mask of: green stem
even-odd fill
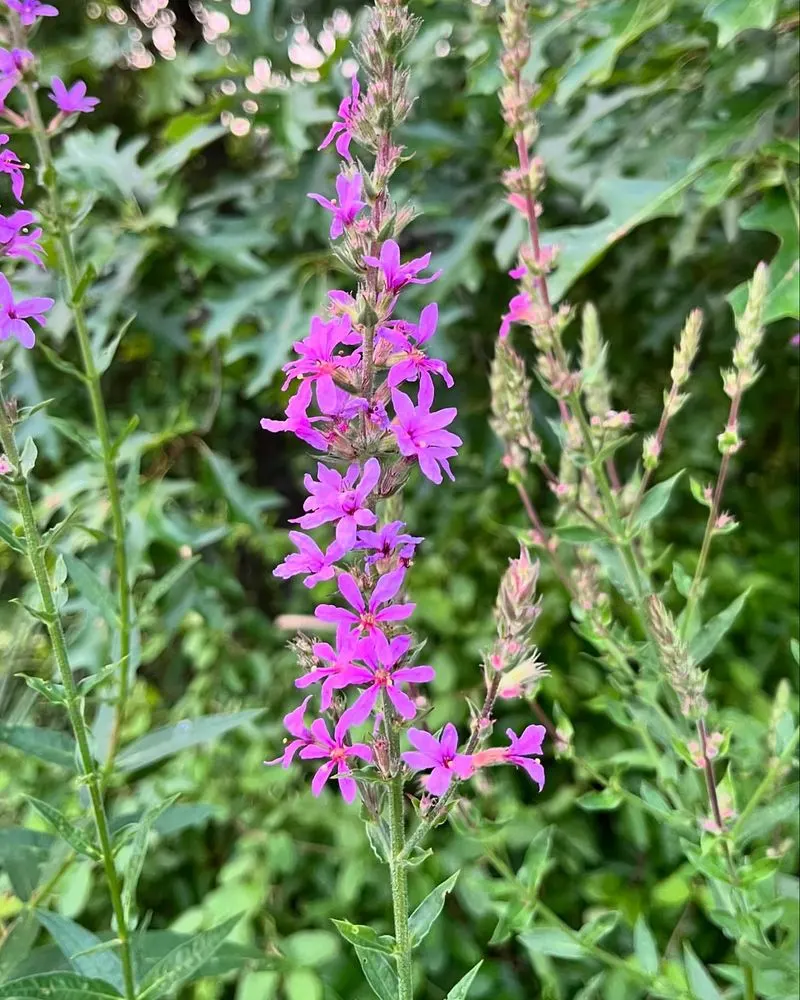
[[[20,458],[5,400],[0,391],[0,441],[7,457],[14,469],[11,481],[23,523],[27,552],[42,604],[42,619],[47,629],[65,697],[65,705],[76,742],[83,781],[88,789],[104,872],[117,925],[126,1000],[135,1000],[135,987],[132,954],[125,912],[123,907],[120,882],[116,871],[111,836],[104,807],[101,782],[94,765],[80,696],[70,666],[63,627],[55,601],[45,561],[45,548],[36,521],[26,477],[21,468]]]
[[[68,303],[73,316],[94,422],[99,442],[110,507],[117,578],[119,621],[120,674],[108,754],[101,781],[104,787],[111,774],[119,744],[129,690],[131,638],[131,598],[125,535],[125,522],[107,413],[101,389],[101,377],[96,367],[85,313],[79,295],[80,276],[68,222],[61,212],[57,180],[48,133],[40,112],[34,85],[24,77],[20,87],[25,96],[29,126],[38,154],[55,228],[51,234],[55,241],[66,283]],[[16,18],[11,18],[12,37],[16,47],[25,48],[25,34]]]
[[[413,1000],[413,977],[412,946],[409,925],[409,903],[406,861],[404,857],[405,835],[402,771],[392,779],[389,790],[390,851],[389,862],[395,936],[395,951],[398,979],[398,1000]]]

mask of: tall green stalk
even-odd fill
[[[28,557],[38,589],[42,607],[40,614],[49,636],[61,683],[64,690],[64,702],[76,742],[82,779],[88,790],[103,868],[117,927],[126,1000],[135,1000],[135,985],[130,937],[121,892],[121,885],[115,866],[111,836],[103,802],[102,782],[93,762],[87,728],[82,709],[82,701],[72,673],[62,624],[55,600],[45,560],[46,549],[37,525],[26,476],[23,471],[10,417],[3,394],[0,390],[0,442],[14,470],[9,477],[22,519]]]
[[[398,1000],[413,1000],[413,977],[412,946],[409,925],[409,901],[407,877],[407,863],[404,856],[405,844],[404,806],[403,799],[403,778],[401,772],[392,779],[389,790],[390,853],[389,864],[395,935],[395,952],[398,980]]]
[[[74,250],[69,222],[62,211],[49,136],[39,109],[35,86],[25,77],[19,85],[25,98],[29,128],[39,156],[42,182],[46,190],[53,224],[51,234],[56,244],[67,290],[67,303],[73,315],[84,375],[99,443],[108,494],[113,531],[118,597],[120,669],[116,701],[108,754],[102,776],[104,786],[113,770],[114,760],[118,749],[129,689],[132,618],[130,585],[125,537],[125,521],[108,418],[101,387],[101,376],[96,367],[85,313],[81,300],[81,277]],[[25,48],[24,33],[14,17],[10,19],[14,46]]]

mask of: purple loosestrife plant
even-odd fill
[[[640,446],[641,463],[627,479],[619,470],[635,464],[624,457],[635,417],[627,410],[615,410],[598,315],[590,304],[583,310],[579,361],[575,362],[567,343],[574,310],[552,300],[547,278],[558,262],[557,248],[542,244],[538,230],[546,167],[531,151],[540,129],[533,108],[534,90],[522,74],[531,54],[526,0],[506,0],[501,26],[502,111],[514,141],[515,159],[503,177],[511,206],[522,215],[527,233],[511,276],[519,285],[501,319],[491,376],[492,426],[504,445],[504,464],[530,522],[526,545],[541,554],[569,595],[576,629],[612,676],[622,712],[611,716],[637,737],[660,790],[624,786],[614,771],[580,757],[571,743],[572,727],[555,704],[555,723],[536,701],[545,674],[529,639],[537,608],[523,595],[532,589],[532,560],[526,555],[501,583],[496,612],[498,635],[488,663],[503,672],[507,690],[526,695],[544,726],[530,726],[518,737],[509,729],[510,746],[501,751],[489,747],[472,755],[475,766],[513,762],[539,782],[541,735],[551,734],[557,753],[574,759],[602,790],[590,793],[585,808],[607,808],[620,801],[685,831],[705,831],[701,857],[687,838],[680,840],[687,862],[714,894],[723,879],[727,910],[718,922],[726,935],[748,941],[738,950],[739,976],[746,1000],[755,1000],[754,949],[764,946],[766,929],[753,915],[762,905],[747,876],[752,863],[738,837],[743,829],[731,808],[733,761],[723,788],[713,764],[730,737],[708,731],[711,704],[706,694],[708,672],[701,667],[734,621],[746,598],[744,593],[718,615],[704,621],[700,611],[708,555],[713,539],[737,527],[734,518],[720,508],[731,460],[741,446],[739,417],[743,394],[759,376],[756,354],[763,335],[762,315],[768,291],[768,271],[762,263],[755,272],[746,307],[736,321],[738,335],[731,368],[722,373],[724,391],[730,399],[729,421],[717,441],[722,458],[715,486],[692,483],[691,493],[708,511],[700,553],[692,573],[656,553],[652,526],[667,506],[683,472],[651,486],[665,446],[668,427],[688,398],[684,390],[700,345],[701,312],[691,312],[681,333],[658,427]],[[524,363],[511,344],[525,330],[533,341],[538,380],[552,398],[560,455],[555,470],[534,428],[530,405],[531,383]],[[551,525],[533,501],[532,471],[555,498]],[[641,986],[668,997],[683,996],[681,987],[639,975]],[[538,919],[578,942],[583,938],[540,905]],[[619,960],[598,947],[594,956],[614,968]],[[799,742],[797,730],[784,749],[790,758]],[[743,812],[750,812],[764,793],[761,785]],[[676,596],[683,606],[678,617],[667,608]]]
[[[449,722],[439,737],[424,730],[414,689],[433,680],[433,667],[416,664],[411,620],[416,606],[404,596],[413,555],[422,539],[409,534],[403,521],[386,517],[388,502],[403,489],[415,468],[435,485],[455,476],[450,465],[462,441],[451,429],[457,409],[436,403],[454,382],[445,364],[426,353],[437,326],[438,308],[434,302],[423,309],[416,324],[397,316],[407,287],[434,283],[440,271],[429,273],[431,253],[409,258],[398,242],[413,214],[410,207],[394,204],[388,185],[405,152],[393,136],[409,112],[408,75],[397,59],[416,33],[417,23],[400,0],[377,0],[357,53],[367,85],[363,95],[356,78],[321,149],[333,142],[342,158],[334,200],[317,193],[309,195],[332,215],[330,233],[336,256],[355,278],[354,289],[330,291],[328,311],[312,319],[307,336],[293,345],[297,359],[287,363],[285,388],[300,382],[282,420],[266,418],[260,424],[267,431],[289,432],[323,455],[314,478],[307,474],[304,514],[294,519],[304,531],[323,530],[325,538],[289,533],[298,550],[275,570],[278,576],[304,575],[307,587],[334,575],[341,603],[319,603],[315,618],[336,627],[335,645],[314,640],[301,658],[311,668],[296,681],[299,688],[321,683],[319,709],[332,715],[334,736],[321,717],[306,726],[309,698],[284,721],[292,738],[281,762],[326,759],[311,785],[314,796],[333,782],[348,803],[360,793],[372,823],[388,830],[386,850],[394,913],[394,942],[382,973],[391,979],[391,996],[412,1000],[414,986],[407,874],[428,831],[446,815],[457,787],[481,767],[506,763],[526,768],[541,788],[544,773],[534,757],[542,748],[528,731],[508,749],[481,750],[491,730],[491,715],[505,667],[485,665],[486,697],[466,746],[460,750],[457,729]],[[425,816],[410,833],[405,812],[406,797],[415,785],[425,789]],[[373,162],[370,171],[350,151],[354,141]],[[357,929],[344,935],[354,942],[362,963],[374,960],[358,946]],[[369,743],[361,742],[356,730],[368,724]],[[535,577],[525,599],[534,602]]]

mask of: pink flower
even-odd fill
[[[283,754],[272,760],[263,762],[268,765],[274,765],[279,763],[285,768],[289,767],[297,751],[313,742],[314,737],[311,731],[304,723],[304,718],[308,703],[311,699],[309,694],[299,706],[284,717],[284,727],[295,739],[287,744]]]
[[[294,397],[289,401],[286,411],[286,421],[262,418],[260,422],[262,429],[273,432],[290,432],[314,448],[324,452],[328,450],[328,440],[321,432],[315,429],[314,424],[325,419],[321,417],[308,417],[307,412],[312,396],[312,385],[308,382],[303,382]]]
[[[398,569],[379,578],[367,604],[352,575],[348,573],[341,574],[338,579],[338,586],[340,593],[351,606],[353,611],[326,604],[319,605],[314,613],[320,620],[346,626],[357,634],[364,632],[371,635],[380,630],[382,625],[406,619],[413,613],[415,605],[410,603],[394,605],[390,603],[401,589],[405,574],[405,569]]]
[[[336,149],[340,156],[348,160],[352,160],[349,148],[353,135],[358,107],[358,102],[360,91],[357,75],[352,80],[351,95],[343,99],[339,105],[338,114],[340,121],[334,121],[327,135],[318,148],[320,150],[325,148],[336,138]]]
[[[314,655],[328,665],[318,667],[299,677],[295,682],[295,686],[301,689],[322,681],[320,706],[324,712],[330,708],[334,691],[346,686],[350,683],[346,678],[347,672],[359,656],[361,647],[364,641],[356,634],[349,632],[346,626],[340,626],[337,630],[335,648],[327,642],[317,642],[312,647]]]
[[[444,429],[455,417],[458,411],[453,407],[431,412],[434,391],[432,380],[426,372],[420,378],[419,402],[415,408],[408,395],[395,388],[391,392],[396,415],[391,425],[401,454],[406,457],[416,456],[423,474],[436,485],[442,482],[442,468],[450,479],[454,479],[448,460],[457,455],[456,448],[463,443],[458,436]]]
[[[542,752],[542,743],[546,733],[545,727],[540,725],[531,725],[526,728],[519,738],[511,728],[505,730],[510,742],[509,748],[492,748],[476,753],[473,759],[476,768],[511,763],[524,769],[541,790],[544,786],[545,778],[544,770],[538,758]]]
[[[511,324],[523,321],[529,318],[531,310],[533,309],[533,303],[530,297],[527,293],[520,293],[512,298],[509,304],[509,311],[503,315],[499,333],[500,339],[505,339],[510,331]]]
[[[351,723],[347,712],[340,719],[336,726],[332,738],[324,720],[318,718],[311,726],[311,731],[315,740],[314,744],[303,747],[300,752],[301,759],[328,759],[317,771],[312,782],[312,793],[315,797],[319,795],[327,781],[336,769],[341,794],[347,803],[353,803],[357,794],[357,785],[351,774],[347,758],[356,757],[366,762],[372,761],[372,752],[369,746],[363,743],[346,744],[344,741]]]
[[[44,251],[39,242],[42,232],[41,228],[36,228],[31,231],[27,231],[29,226],[35,224],[35,217],[31,211],[19,210],[7,217],[0,215],[0,252],[11,258],[18,258],[25,259],[41,267],[45,267],[40,256]]]
[[[367,204],[360,199],[362,187],[362,178],[360,172],[352,176],[340,173],[335,182],[338,199],[330,200],[318,194],[311,193],[307,196],[332,213],[330,229],[330,239],[336,239],[354,222],[358,214]]]
[[[302,583],[308,588],[312,588],[319,582],[332,579],[335,574],[335,562],[344,555],[345,549],[340,543],[335,542],[328,546],[324,554],[314,540],[301,532],[291,531],[289,537],[299,551],[288,555],[285,560],[274,569],[273,575],[284,579],[301,574],[308,574]]]
[[[401,265],[399,245],[392,239],[385,241],[381,249],[379,259],[373,256],[365,255],[363,259],[364,263],[370,267],[378,268],[382,273],[387,291],[394,294],[409,284],[428,284],[440,276],[441,270],[427,278],[418,278],[417,275],[429,265],[431,254],[429,253]]]
[[[17,49],[6,50],[0,48],[0,106],[4,103],[8,95],[21,79],[23,71],[33,59],[33,55],[29,50]]]
[[[397,551],[400,560],[409,560],[413,557],[416,546],[425,540],[421,537],[416,537],[401,532],[407,526],[400,520],[385,524],[377,531],[362,530],[357,533],[358,542],[355,548],[360,549],[372,550],[374,554],[367,557],[365,565],[373,565],[377,562],[391,559]]]
[[[54,6],[50,4],[40,2],[40,0],[5,0],[6,6],[17,13],[23,26],[31,26],[38,17],[53,17],[58,15],[58,9]]]
[[[336,520],[336,538],[344,550],[352,548],[355,543],[357,528],[369,526],[376,522],[377,516],[365,504],[378,482],[381,472],[380,462],[375,458],[370,458],[365,464],[361,480],[357,483],[361,469],[358,463],[352,463],[344,476],[318,462],[318,477],[315,481],[308,473],[304,478],[304,484],[310,496],[304,501],[304,508],[308,513],[292,520],[305,529],[311,529]]]
[[[421,779],[429,794],[439,797],[447,791],[454,777],[462,779],[470,778],[474,770],[472,757],[458,753],[458,734],[454,726],[449,722],[443,729],[440,740],[425,731],[414,728],[408,729],[408,738],[415,750],[403,753],[401,758],[413,771],[423,771],[430,770],[431,774]]]
[[[388,378],[389,386],[394,387],[406,381],[415,381],[420,378],[422,372],[439,374],[449,388],[455,383],[444,361],[430,358],[420,349],[420,345],[427,342],[435,333],[438,321],[438,304],[432,303],[422,309],[418,326],[408,325],[408,335],[392,331],[389,338],[399,352],[399,357],[392,364]]]
[[[45,297],[38,297],[26,299],[15,302],[12,290],[5,276],[0,273],[0,342],[14,336],[23,347],[30,349],[35,345],[35,332],[26,320],[31,319],[44,326],[45,322],[43,314],[53,306],[55,300]]]
[[[49,96],[62,114],[87,113],[93,112],[95,108],[100,102],[98,98],[86,97],[87,89],[85,82],[78,80],[68,89],[59,77],[53,77]]]
[[[12,470],[12,466],[11,464],[5,455],[0,454],[0,475],[8,475]]]
[[[22,194],[24,186],[24,175],[23,170],[25,165],[19,159],[16,153],[9,149],[0,152],[0,173],[6,173],[11,177],[12,191],[18,202],[22,203]],[[0,145],[6,145],[9,141],[9,136],[4,133],[0,133]]]
[[[353,368],[360,363],[360,354],[358,350],[349,355],[335,354],[336,349],[342,345],[359,344],[362,338],[352,330],[350,319],[345,316],[327,323],[315,315],[311,321],[309,334],[304,339],[294,343],[293,348],[300,358],[285,365],[282,370],[288,375],[283,385],[285,390],[293,379],[305,379],[318,382],[318,397],[321,408],[331,402],[334,397],[335,386],[332,377],[340,368]]]
[[[416,715],[416,708],[412,699],[398,687],[398,683],[424,683],[433,680],[436,672],[429,665],[395,668],[407,653],[411,643],[411,637],[405,634],[395,637],[390,642],[382,632],[376,631],[362,643],[361,657],[366,666],[353,665],[346,670],[342,678],[346,683],[366,687],[347,714],[354,726],[362,723],[371,713],[380,694],[385,691],[396,711],[403,719],[410,720]]]

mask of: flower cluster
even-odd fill
[[[55,301],[47,296],[17,299],[7,278],[0,273],[0,342],[14,337],[24,348],[33,348],[36,338],[31,321],[44,327],[46,314]],[[43,268],[42,229],[37,226],[34,214],[28,210],[16,209],[5,215],[0,213],[0,255],[8,259],[24,260]],[[0,48],[0,113],[21,130],[28,126],[28,118],[6,106],[6,102],[14,90],[21,85],[34,61],[34,55],[26,48],[17,46],[9,50]],[[85,82],[77,81],[70,89],[57,77],[52,80],[51,99],[59,110],[48,127],[54,132],[67,115],[90,111],[99,103],[98,99],[87,97]],[[40,18],[58,16],[57,7],[36,0],[3,0],[11,27],[12,37],[24,39],[28,31]],[[0,173],[8,176],[13,197],[19,204],[23,204],[26,165],[9,146],[9,134],[0,134]]]
[[[357,278],[356,291],[331,290],[325,312],[312,318],[307,336],[293,345],[296,357],[285,366],[285,387],[299,383],[282,419],[262,419],[264,430],[291,433],[325,457],[305,480],[307,497],[290,538],[296,549],[274,572],[279,577],[302,576],[307,587],[334,579],[341,603],[320,603],[315,618],[336,630],[333,642],[313,641],[300,658],[308,669],[295,683],[301,689],[320,684],[320,709],[333,713],[333,736],[323,718],[305,725],[309,697],[283,720],[292,739],[278,760],[286,766],[295,758],[324,760],[311,786],[316,795],[333,774],[346,801],[353,801],[358,791],[350,769],[354,758],[397,774],[404,763],[414,771],[429,772],[422,781],[430,795],[443,796],[454,778],[468,778],[477,767],[509,762],[528,767],[530,755],[539,753],[543,731],[512,738],[511,747],[483,756],[459,752],[456,727],[446,724],[439,738],[417,727],[407,731],[414,750],[399,754],[393,734],[417,716],[420,702],[414,688],[434,679],[433,667],[416,663],[416,648],[408,624],[416,606],[403,597],[408,568],[421,538],[411,535],[400,519],[381,523],[378,506],[401,490],[415,466],[434,485],[454,477],[450,464],[462,442],[449,428],[457,414],[455,407],[436,407],[436,393],[454,382],[445,362],[427,354],[438,323],[438,305],[430,303],[411,321],[399,313],[405,289],[434,282],[441,272],[430,273],[430,252],[405,260],[397,239],[413,213],[392,203],[387,186],[404,150],[394,144],[391,131],[407,115],[406,75],[395,66],[396,55],[412,38],[417,26],[399,0],[378,0],[358,54],[369,79],[364,95],[356,79],[320,149],[333,143],[342,160],[333,198],[314,193],[308,195],[330,214],[330,236],[337,256]],[[373,716],[374,746],[352,741],[349,731]],[[375,158],[369,174],[350,151],[353,138]],[[328,542],[320,543],[305,532],[327,526]],[[388,760],[383,748],[391,743],[396,748]]]

